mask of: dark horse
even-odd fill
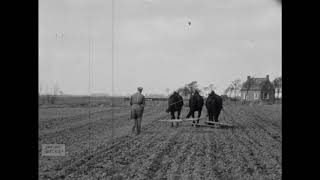
[[[169,97],[168,102],[168,109],[166,111],[168,114],[170,111],[171,117],[171,119],[175,119],[175,112],[177,112],[177,119],[180,119],[180,116],[182,108],[184,103],[183,104],[183,100],[182,96],[180,96],[178,92],[175,92]],[[171,126],[173,126],[173,123],[171,123]]]
[[[186,117],[186,118],[190,118],[191,115],[193,119],[194,118],[194,114],[196,110],[198,113],[198,118],[197,123],[199,123],[199,119],[201,115],[202,109],[204,104],[204,100],[202,96],[201,97],[198,91],[195,91],[194,95],[191,96],[189,100],[189,112]],[[192,122],[195,123],[195,121]]]
[[[206,106],[209,118],[209,121],[213,121],[213,118],[215,122],[218,122],[218,118],[223,107],[223,101],[221,97],[214,93],[216,92],[212,91],[209,95],[206,101]]]

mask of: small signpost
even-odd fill
[[[65,156],[66,152],[65,154],[65,144],[42,144],[42,156]]]

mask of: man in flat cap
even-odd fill
[[[137,92],[131,96],[130,100],[131,112],[131,119],[133,119],[135,120],[134,125],[132,129],[132,135],[135,131],[136,128],[137,130],[137,135],[139,135],[141,131],[141,123],[144,109],[145,103],[145,99],[144,95],[141,94],[143,89],[142,87],[139,87],[137,88],[138,92]]]

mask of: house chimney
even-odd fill
[[[250,76],[247,76],[247,80],[251,79],[250,78]]]
[[[269,75],[266,75],[266,79],[269,80]]]

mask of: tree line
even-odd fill
[[[57,83],[56,82],[52,88],[48,88],[47,84],[44,89],[44,83],[40,83],[39,86],[39,97],[42,101],[42,104],[48,103],[49,104],[54,104],[56,101],[58,96],[60,95],[64,95],[63,91],[62,91]],[[192,81],[177,89],[177,90],[180,94],[186,98],[187,98],[197,90],[199,93],[203,93],[208,94],[213,90],[216,90],[217,86],[216,86],[212,83],[208,84],[208,85],[201,88],[197,81]],[[253,83],[252,78],[243,82],[238,78],[238,79],[233,80],[225,90],[223,94],[223,95],[233,99],[237,101],[238,95],[238,93],[241,89],[245,82],[246,84],[246,89],[245,100],[246,98],[248,93]],[[282,77],[276,77],[272,82],[275,88],[281,87],[282,85]],[[151,97],[155,96],[160,98],[161,97],[165,97],[165,95],[153,94],[148,94],[148,98],[149,96]],[[165,91],[168,95],[171,89],[167,88],[166,88]],[[278,91],[274,92],[277,93],[281,93]]]
[[[246,86],[246,90],[245,99],[246,101],[248,93],[249,92],[251,88],[253,83],[254,83],[252,78],[243,82],[242,82],[240,78],[233,80],[225,90],[223,94],[223,95],[233,99],[233,100],[237,100],[240,91],[244,84],[245,82]],[[183,96],[186,97],[190,97],[190,95],[194,93],[197,89],[198,92],[207,94],[211,92],[212,90],[216,90],[217,87],[212,83],[211,83],[207,86],[200,88],[200,87],[197,81],[193,81],[189,83],[188,83],[181,87],[176,90]],[[281,87],[282,85],[282,77],[277,77],[271,82],[275,88]],[[171,89],[167,88],[165,90],[168,95]],[[274,92],[277,93],[281,93],[278,91]]]
[[[64,94],[62,90],[60,90],[60,88],[58,84],[56,82],[52,88],[49,88],[47,84],[44,89],[44,83],[40,83],[39,86],[39,98],[41,102],[41,104],[54,104],[56,101],[58,96]]]

